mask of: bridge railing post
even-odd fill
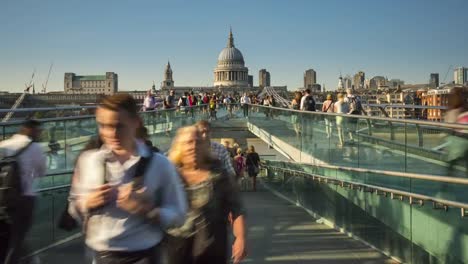
[[[388,123],[390,131],[390,138],[393,142],[395,139],[395,127],[394,127],[392,122],[390,121],[388,121]]]
[[[370,119],[366,119],[367,126],[368,130],[368,135],[371,136],[372,136],[372,121]]]
[[[416,127],[418,138],[418,145],[419,147],[423,147],[423,132],[421,126],[418,124],[415,125]]]

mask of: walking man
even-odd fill
[[[129,94],[117,94],[103,99],[96,111],[96,120],[103,145],[99,148],[86,151],[81,154],[76,164],[70,196],[70,202],[69,211],[71,215],[82,219],[86,236],[85,241],[88,247],[94,251],[96,264],[106,264],[115,263],[134,264],[138,263],[153,264],[160,263],[157,253],[165,228],[181,225],[184,221],[187,208],[185,193],[175,168],[163,155],[152,152],[150,148],[136,138],[136,132],[141,123],[137,112],[138,108],[135,100]]]
[[[251,102],[250,98],[247,95],[247,93],[243,93],[245,94],[241,97],[240,102],[243,109],[243,116],[246,118],[248,118],[248,111],[249,106],[248,104],[252,103]]]
[[[38,142],[41,132],[41,126],[39,122],[34,120],[28,120],[22,126],[19,132],[10,138],[0,143],[0,149],[3,157],[15,157],[18,167],[18,174],[21,180],[19,190],[18,197],[15,197],[15,204],[7,205],[7,212],[10,211],[9,216],[9,236],[7,250],[6,257],[2,263],[9,264],[14,264],[18,263],[21,256],[21,251],[26,235],[32,224],[36,193],[33,187],[33,181],[38,177],[44,176],[46,171],[46,159],[42,148]],[[0,252],[0,260],[4,258]]]
[[[310,114],[306,114],[305,116],[304,114],[302,119],[304,123],[302,127],[305,133],[304,137],[305,141],[310,142],[312,143],[313,133],[313,129],[315,118],[317,116]],[[300,110],[305,111],[310,111],[315,112],[316,110],[316,104],[310,89],[306,89],[304,95],[301,99],[300,108]]]
[[[232,164],[232,159],[230,154],[226,147],[219,143],[212,141],[211,140],[211,130],[209,122],[205,120],[200,120],[202,121],[198,121],[195,125],[201,133],[203,139],[206,140],[210,141],[211,147],[212,152],[215,157],[220,160],[224,168],[228,173],[234,177],[235,177],[236,173]]]

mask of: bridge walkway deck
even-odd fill
[[[397,263],[362,243],[323,224],[319,223],[302,209],[276,196],[262,187],[258,192],[243,192],[243,198],[247,207],[249,256],[245,259],[243,263],[265,264],[269,263],[282,264],[313,264],[317,263],[326,264],[386,264]],[[85,261],[85,251],[81,237],[54,248],[45,252],[40,255],[41,263],[54,264],[61,264],[66,260],[67,264],[90,263]]]

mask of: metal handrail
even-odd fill
[[[281,161],[284,163],[305,165],[308,166],[312,166],[330,169],[334,169],[342,171],[348,171],[362,173],[370,173],[383,175],[393,177],[407,178],[411,179],[426,180],[430,181],[457,184],[468,185],[468,179],[463,178],[459,178],[444,176],[437,176],[425,174],[421,174],[404,172],[381,170],[368,169],[351,167],[346,167],[324,164],[315,164],[295,162],[293,163],[285,161]]]
[[[37,192],[37,193],[41,193],[51,191],[67,188],[68,188],[72,185],[70,184],[66,184],[64,185],[60,185],[51,187],[43,188],[39,189]]]
[[[433,126],[445,128],[456,129],[468,129],[468,125],[458,124],[446,123],[427,121],[415,120],[399,119],[380,117],[369,116],[363,115],[356,115],[342,114],[323,112],[304,111],[292,109],[276,107],[259,105],[260,104],[247,104],[253,107],[269,108],[284,111],[292,112],[300,114],[313,115],[338,116],[349,118],[361,119],[365,119],[397,123],[415,124],[420,125]]]
[[[82,119],[95,118],[95,115],[78,115],[80,116],[61,117],[48,118],[38,119],[39,120],[42,122],[64,121],[70,121]],[[9,121],[0,123],[0,126],[17,125],[23,124],[24,122],[24,120],[17,120],[13,121]]]
[[[30,108],[19,108],[11,110],[12,109],[0,109],[0,113],[17,112],[30,112],[35,111],[33,112],[40,111],[48,111],[67,110],[75,110],[90,109],[94,109],[98,106],[94,105],[91,105],[93,106],[86,105],[88,106],[70,106],[50,107]]]
[[[65,121],[68,120],[74,120],[91,118],[95,118],[95,115],[77,115],[79,116],[60,117],[48,118],[38,119],[42,122]],[[159,109],[148,111],[143,111],[139,113],[154,113],[158,112],[158,113],[162,112],[171,111],[175,111],[179,108],[177,107],[173,107],[175,108],[165,109]],[[16,121],[0,122],[0,126],[17,125],[24,123],[24,120],[14,120]],[[186,108],[195,108],[205,106],[203,105],[200,105],[196,106],[186,106]]]
[[[467,215],[466,211],[468,208],[468,204],[434,197],[400,190],[362,183],[345,180],[336,179],[312,173],[296,170],[266,165],[266,167],[269,167],[275,170],[281,170],[308,177],[323,179],[326,183],[330,182],[331,183],[337,182],[341,184],[342,188],[346,186],[343,184],[348,184],[349,187],[353,188],[354,186],[360,188],[364,187],[373,192],[380,191],[384,193],[388,193],[392,194],[392,199],[395,194],[401,196],[401,200],[403,201],[403,197],[408,197],[410,204],[415,203],[413,199],[417,199],[423,201],[433,202],[433,206],[435,207],[438,205],[455,207],[461,209],[461,214],[463,218]]]

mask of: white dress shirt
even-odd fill
[[[242,96],[240,102],[241,100],[241,104],[250,104],[251,102],[250,98],[247,96]]]
[[[36,196],[35,179],[44,176],[46,172],[46,159],[42,148],[39,143],[34,142],[17,157],[21,178],[23,195],[28,196]],[[31,142],[31,140],[27,135],[15,134],[9,139],[0,142],[0,155],[4,157],[7,156],[12,156]]]
[[[99,149],[89,150],[80,155],[78,159],[71,191],[69,212],[78,219],[77,210],[87,216],[86,235],[86,244],[92,249],[98,251],[135,251],[147,249],[159,243],[164,235],[163,230],[169,227],[178,226],[184,223],[187,206],[187,202],[184,188],[175,168],[166,157],[158,153],[154,153],[152,159],[146,168],[143,181],[149,198],[156,202],[156,206],[160,208],[160,224],[149,223],[145,217],[131,214],[116,206],[117,186],[131,182],[134,176],[137,164],[141,157],[149,157],[150,149],[141,142],[137,142],[136,154],[123,163],[116,160],[112,152],[104,145]],[[81,206],[87,194],[91,192],[104,183],[104,176],[108,183],[114,186],[114,194],[110,203],[92,212],[88,212]],[[106,170],[103,165],[106,164]]]

